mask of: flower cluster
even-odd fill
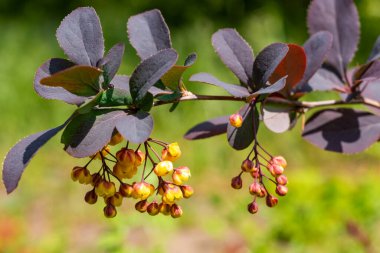
[[[128,148],[130,142],[127,142],[127,146],[122,148],[113,155],[110,146],[116,145],[122,142],[123,138],[119,133],[115,133],[112,138],[109,144],[96,154],[90,157],[91,159],[84,167],[74,167],[71,174],[73,181],[77,181],[82,184],[90,185],[94,188],[85,194],[85,201],[89,204],[95,204],[99,197],[103,198],[105,203],[104,212],[105,217],[111,218],[116,216],[117,212],[116,208],[121,206],[124,198],[131,198],[139,201],[134,205],[136,210],[143,213],[145,212],[153,216],[161,213],[165,215],[170,215],[174,218],[180,217],[183,213],[182,208],[178,205],[178,201],[182,199],[191,197],[194,191],[192,187],[184,184],[191,177],[190,168],[183,166],[174,169],[173,162],[177,160],[181,155],[181,151],[178,143],[174,143],[168,144],[157,140],[149,139],[142,144],[145,149],[145,153],[140,150],[141,144],[135,149]],[[102,164],[100,170],[92,174],[88,168],[91,162],[96,159],[100,159]],[[146,181],[151,175],[157,176],[157,186]],[[160,156],[152,146],[154,144],[162,147],[162,153]],[[133,181],[140,168],[142,166],[141,177],[140,181]],[[146,174],[148,162],[150,162],[152,166],[149,173]],[[113,163],[112,170],[108,164],[109,162]],[[171,175],[171,179],[164,180]],[[154,198],[150,202],[149,198]],[[132,181],[127,182],[128,178]],[[113,158],[107,158],[108,155]],[[159,203],[157,201],[159,195]]]
[[[278,202],[278,198],[272,195],[265,183],[268,182],[275,184],[275,191],[278,196],[285,196],[288,191],[287,185],[288,181],[286,176],[283,174],[287,163],[284,157],[280,156],[272,156],[257,142],[255,142],[253,149],[245,160],[241,163],[241,172],[231,180],[231,186],[235,189],[241,189],[243,186],[242,174],[245,173],[250,174],[254,181],[248,187],[250,194],[254,196],[253,201],[248,206],[248,211],[253,214],[258,212],[257,198],[265,198],[267,207],[272,207],[276,206]],[[249,157],[253,154],[253,158]]]

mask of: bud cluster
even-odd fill
[[[72,180],[87,185],[91,185],[92,189],[85,194],[85,201],[89,204],[95,204],[99,198],[103,198],[105,205],[103,210],[105,217],[110,218],[115,217],[117,213],[116,207],[121,206],[124,198],[129,198],[137,200],[135,207],[136,210],[142,213],[146,212],[150,215],[154,216],[160,213],[177,218],[183,215],[182,208],[178,205],[178,201],[182,199],[191,197],[193,193],[193,187],[184,184],[191,177],[190,168],[183,166],[175,168],[173,164],[181,155],[181,151],[179,147],[178,143],[167,144],[161,141],[149,139],[143,143],[145,149],[145,153],[139,149],[143,145],[139,145],[135,150],[128,147],[129,143],[124,147],[117,151],[115,155],[112,155],[110,146],[117,145],[123,141],[122,136],[117,132],[112,138],[109,144],[96,154],[90,157],[92,159],[83,167],[74,167],[71,174]],[[91,162],[96,159],[100,159],[102,163],[100,170],[92,174],[88,168]],[[150,175],[156,175],[158,182],[156,186],[146,181]],[[153,148],[151,144],[162,146],[162,152],[160,156]],[[133,180],[138,173],[141,166],[141,179],[137,181]],[[149,173],[145,174],[149,161],[152,166]],[[107,163],[113,162],[112,170]],[[171,179],[164,179],[169,176]],[[128,178],[132,181],[127,182]],[[150,197],[154,200],[149,201]],[[111,158],[107,158],[108,154]]]
[[[286,176],[283,174],[287,163],[284,157],[280,156],[272,156],[266,151],[256,142],[251,153],[248,156],[241,164],[241,172],[231,180],[231,186],[235,189],[241,189],[243,186],[243,181],[242,177],[244,173],[249,174],[253,180],[248,189],[250,194],[254,197],[252,202],[248,206],[248,211],[253,214],[258,212],[259,207],[257,201],[258,198],[265,198],[265,202],[268,207],[272,207],[276,206],[278,202],[278,198],[272,195],[269,191],[265,183],[273,183],[275,186],[275,193],[279,196],[285,196],[288,191],[287,185],[288,181]],[[249,158],[253,152],[253,159]]]

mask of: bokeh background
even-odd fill
[[[83,197],[88,188],[71,181],[70,172],[73,165],[82,165],[87,161],[70,158],[62,149],[58,136],[53,139],[38,153],[25,172],[17,190],[7,197],[2,183],[0,187],[0,253],[76,252],[310,252],[380,252],[380,145],[375,145],[362,154],[350,156],[321,151],[301,139],[299,124],[290,132],[279,135],[274,134],[261,127],[259,137],[262,143],[271,153],[286,156],[289,164],[286,173],[290,181],[288,196],[281,198],[278,207],[269,210],[261,201],[259,214],[251,215],[245,209],[251,198],[247,189],[250,180],[247,176],[243,190],[237,191],[230,188],[230,179],[238,173],[240,164],[248,151],[236,152],[229,147],[224,136],[195,142],[185,141],[182,137],[188,128],[204,119],[234,113],[241,104],[234,102],[187,102],[180,105],[177,111],[169,113],[169,106],[153,110],[155,121],[154,137],[170,142],[179,141],[183,151],[183,158],[176,164],[187,165],[192,169],[191,184],[197,193],[190,199],[181,203],[185,211],[183,218],[174,220],[163,216],[152,217],[134,211],[132,201],[125,201],[116,218],[110,220],[103,217],[103,203],[92,206],[85,204]],[[47,58],[64,56],[55,39],[55,31],[63,17],[78,6],[94,6],[100,16],[108,49],[117,42],[125,42],[127,46],[120,73],[129,75],[138,62],[134,49],[128,44],[125,25],[129,16],[155,7],[161,10],[170,28],[174,47],[179,51],[182,61],[190,52],[198,52],[198,62],[185,74],[185,80],[193,73],[207,71],[228,82],[235,82],[234,78],[215,55],[210,42],[212,33],[222,27],[235,27],[253,47],[255,54],[270,43],[279,41],[302,44],[308,38],[305,20],[308,0],[277,1],[273,0],[142,0],[138,1],[128,0],[68,0],[62,1],[40,0],[0,0],[0,108],[1,112],[0,135],[0,156],[4,157],[9,148],[22,137],[61,124],[75,108],[58,101],[48,101],[36,96],[32,86],[35,71]],[[366,59],[376,38],[380,33],[380,2],[372,0],[357,0],[360,16],[362,37],[354,65]],[[189,89],[202,94],[225,94],[218,89],[204,85],[187,83]],[[334,94],[318,94],[307,98],[334,97]]]

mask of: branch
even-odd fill
[[[357,99],[349,101],[337,100],[315,101],[297,101],[274,97],[269,97],[266,101],[280,104],[291,105],[299,108],[310,109],[327,106],[354,105],[360,104],[374,107],[380,109],[380,102],[367,98]],[[178,99],[171,101],[156,101],[153,106],[158,106],[162,105],[175,103],[187,101],[196,101],[200,100],[217,101],[227,101],[246,102],[246,98],[240,98],[229,96],[198,95],[190,93]]]

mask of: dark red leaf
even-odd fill
[[[119,118],[116,123],[116,127],[120,134],[127,140],[137,144],[143,143],[145,141],[149,138],[153,129],[153,119],[149,113],[142,111],[140,111],[135,114],[127,114]]]
[[[18,185],[20,179],[26,167],[32,158],[41,147],[45,144],[61,130],[66,126],[69,121],[68,119],[64,124],[55,128],[43,131],[32,135],[23,139],[16,144],[8,153],[4,161],[3,168],[3,173],[2,175],[4,184],[6,188],[8,194],[12,192]]]
[[[250,95],[247,89],[244,87],[237,85],[225,83],[219,80],[215,77],[210,74],[206,73],[199,73],[190,77],[189,81],[196,82],[200,82],[209,84],[217,86],[222,88],[228,92],[230,94],[235,97],[239,97],[241,98],[246,97]]]
[[[34,88],[37,93],[42,97],[48,99],[54,99],[61,100],[67,103],[72,104],[79,105],[83,103],[88,97],[81,97],[73,94],[61,87],[52,87],[43,85],[39,82],[44,78],[49,77],[56,73],[74,66],[74,63],[71,62],[64,59],[54,58],[47,61],[37,70],[34,81]]]
[[[95,67],[97,66],[99,60],[102,59],[104,52],[104,42],[102,30],[100,22],[95,10],[90,7],[83,7],[75,10],[65,17],[57,30],[56,36],[61,47],[70,60],[79,65],[87,65]]]
[[[252,85],[252,71],[254,59],[252,50],[248,43],[247,43],[235,29],[221,29],[212,35],[212,44],[216,52],[219,56],[225,65],[236,75],[241,82],[247,85]]]
[[[259,124],[259,116],[257,110],[249,105],[246,105],[241,108],[239,112],[243,117],[243,125],[239,128],[234,128],[229,122],[227,129],[227,138],[230,146],[237,150],[242,150],[246,148],[251,144],[255,137],[254,129],[258,130]]]
[[[317,71],[322,65],[332,45],[332,40],[333,38],[331,33],[325,31],[321,31],[314,34],[306,41],[304,45],[304,49],[306,54],[306,61],[307,59],[306,69],[302,81],[298,85],[300,90],[302,90],[302,86],[310,80],[310,79]]]
[[[377,142],[380,136],[380,117],[364,111],[360,111],[346,108],[342,108],[338,109],[329,109],[320,111],[316,113],[307,121],[302,135],[304,139],[321,148],[326,150],[343,153],[352,154],[361,152],[370,147],[373,143]]]
[[[117,120],[126,115],[126,112],[119,110],[93,110],[89,112],[90,113],[77,115],[67,126],[62,135],[61,142],[65,145],[65,149],[71,156],[79,158],[90,156],[98,152],[106,145],[107,145],[111,138],[116,125]]]
[[[149,11],[130,17],[127,24],[127,30],[131,44],[136,50],[141,59],[145,59],[150,57],[160,51],[164,49],[168,49],[172,47],[171,43],[169,30],[166,23],[159,10],[156,9]]]
[[[138,102],[142,100],[152,86],[161,79],[162,76],[168,71],[169,71],[176,62],[178,57],[177,53],[172,49],[165,49],[150,57],[141,62],[132,74],[129,82],[131,94],[134,100]]]
[[[341,77],[343,77],[347,66],[353,57],[357,49],[360,34],[359,27],[359,19],[357,10],[353,0],[313,0],[309,7],[308,16],[308,24],[310,35],[322,31],[329,31],[333,36],[333,44],[331,49],[327,56],[327,61],[337,70]]]
[[[121,64],[124,53],[125,47],[123,43],[118,43],[110,49],[106,56],[99,62],[98,67],[103,68],[107,75],[108,80],[111,81],[116,74]]]
[[[184,138],[188,140],[192,140],[203,139],[219,135],[225,133],[226,133],[229,119],[229,116],[222,116],[224,117],[220,117],[208,120],[197,125],[192,128],[185,134]]]
[[[253,79],[255,86],[255,91],[266,85],[267,82],[277,67],[287,54],[289,50],[288,45],[281,43],[274,43],[263,49],[257,56],[253,66]]]

